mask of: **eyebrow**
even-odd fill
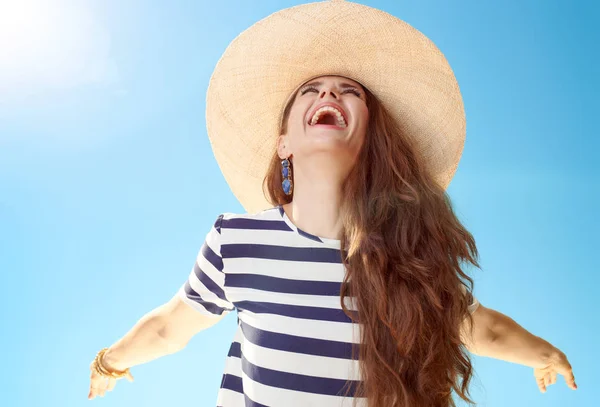
[[[302,89],[309,86],[318,86],[322,85],[323,82],[319,81],[313,81],[302,86],[301,89]],[[342,83],[341,82],[340,87],[344,89],[349,88],[356,88],[358,89],[359,87],[355,85],[347,83]]]

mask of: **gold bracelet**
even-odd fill
[[[118,379],[128,375],[129,373],[129,368],[122,371],[112,370],[108,369],[103,363],[102,359],[108,348],[102,348],[97,354],[94,360],[93,364],[96,372],[102,376],[110,378],[114,378]]]
[[[108,369],[103,363],[103,357],[106,352],[109,348],[104,348],[98,352],[94,361],[94,365],[95,369],[100,375],[111,378],[120,378],[126,376],[129,372],[129,368],[122,371],[112,370]]]

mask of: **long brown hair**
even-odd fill
[[[343,219],[342,258],[346,271],[340,298],[343,311],[355,322],[361,322],[361,337],[359,351],[353,346],[354,357],[358,351],[361,382],[356,389],[355,397],[366,397],[370,407],[455,407],[452,390],[462,399],[473,405],[468,388],[473,372],[468,352],[461,340],[459,328],[465,317],[472,331],[472,317],[468,310],[474,282],[461,268],[460,262],[468,262],[478,268],[478,253],[473,236],[465,229],[453,212],[449,197],[427,171],[413,144],[401,131],[400,127],[373,94],[365,88],[369,113],[368,127],[364,143],[355,165],[344,182],[340,215]],[[263,183],[267,199],[274,205],[283,205],[293,200],[282,191],[281,160],[275,151]],[[358,319],[345,307],[344,296],[355,297]],[[290,108],[296,98],[292,97],[284,109],[281,134],[285,134]],[[468,283],[470,287],[466,297],[460,287]]]

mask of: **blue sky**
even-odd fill
[[[89,364],[97,351],[119,339],[147,312],[168,300],[186,279],[202,242],[218,213],[244,212],[219,171],[206,135],[204,115],[206,90],[212,69],[231,40],[257,20],[300,1],[111,1],[23,0],[19,2],[0,2],[0,268],[3,280],[0,312],[3,324],[0,392],[5,406],[149,406],[182,405],[214,406],[227,350],[236,327],[235,313],[195,337],[184,351],[131,369],[136,382],[120,381],[108,396],[88,402]],[[600,142],[594,120],[598,110],[597,7],[590,2],[502,1],[369,1],[361,2],[397,16],[429,36],[448,58],[460,85],[467,115],[467,138],[461,162],[448,191],[459,218],[477,239],[482,270],[471,270],[480,303],[504,313],[564,351],[572,362],[579,390],[568,390],[562,377],[544,394],[539,393],[530,368],[486,358],[473,357],[477,375],[472,384],[472,395],[481,406],[593,406],[598,351],[599,226]]]

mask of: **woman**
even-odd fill
[[[451,70],[442,54],[429,40],[404,22],[378,10],[348,2],[334,1],[308,4],[277,12],[251,27],[233,41],[217,65],[210,82],[207,99],[207,127],[216,158],[232,190],[249,212],[243,214],[225,213],[218,216],[185,283],[170,302],[147,315],[119,342],[100,351],[92,363],[90,399],[112,389],[120,376],[133,380],[128,368],[183,349],[194,334],[211,326],[235,308],[239,324],[227,358],[216,406],[301,406],[438,407],[453,406],[452,392],[470,403],[468,387],[473,371],[468,352],[531,366],[541,392],[556,381],[556,373],[564,375],[570,388],[576,388],[571,367],[564,354],[544,340],[527,332],[511,319],[481,304],[466,287],[474,282],[459,265],[465,261],[478,268],[475,240],[454,215],[445,190],[455,171],[464,145],[465,126],[462,99]]]

